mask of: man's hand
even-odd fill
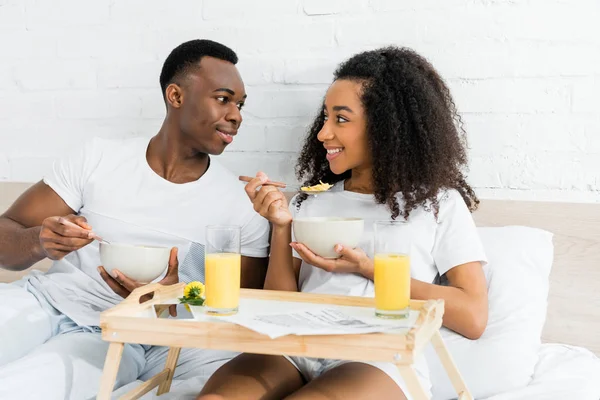
[[[70,253],[79,249],[91,243],[94,239],[94,235],[85,218],[81,216],[69,215],[62,217],[55,216],[44,219],[39,236],[39,240],[43,251],[47,257],[53,260],[60,260]]]
[[[373,262],[361,248],[354,249],[340,245],[335,245],[335,251],[342,256],[336,259],[326,259],[317,255],[309,249],[304,244],[298,243],[291,243],[290,246],[295,249],[302,259],[309,264],[322,269],[328,272],[336,273],[354,273],[362,275],[367,278],[373,280],[373,276],[374,266]]]
[[[123,298],[127,298],[133,290],[146,284],[140,283],[131,279],[116,269],[112,271],[113,276],[109,275],[103,266],[99,266],[98,271],[103,279],[114,292]],[[163,285],[171,285],[179,282],[178,271],[178,259],[177,257],[178,249],[175,247],[171,249],[169,262],[167,272],[164,278],[159,283]]]

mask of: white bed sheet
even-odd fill
[[[580,347],[558,344],[544,344],[540,349],[538,362],[535,368],[534,376],[529,385],[525,388],[490,397],[484,400],[600,400],[600,359],[586,349]]]
[[[580,347],[558,344],[543,344],[540,349],[538,362],[536,366],[533,379],[527,387],[502,394],[479,400],[600,400],[600,359],[589,351]],[[193,378],[185,381],[174,381],[170,392],[159,397],[155,395],[155,390],[141,398],[144,400],[194,400],[205,382],[199,378]],[[113,393],[113,399],[117,399],[121,395],[134,388],[142,382],[137,381],[121,388]]]

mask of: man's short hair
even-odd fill
[[[201,39],[197,39],[183,43],[172,50],[172,51],[164,62],[160,76],[160,85],[164,97],[165,91],[169,84],[174,83],[177,79],[182,77],[194,69],[199,67],[199,63],[203,57],[207,56],[217,58],[231,63],[235,65],[238,61],[237,54],[230,48],[222,44],[209,40]]]

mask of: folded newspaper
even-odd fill
[[[351,307],[324,305],[314,306],[290,311],[270,312],[266,310],[255,312],[241,312],[233,316],[219,317],[220,320],[240,325],[254,331],[268,336],[272,339],[288,335],[324,335],[357,334],[406,330],[413,326],[418,316],[418,311],[411,311],[409,318],[398,320],[386,320],[375,317],[373,308]]]

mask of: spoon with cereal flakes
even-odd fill
[[[319,181],[320,183],[316,185],[310,186],[300,187],[302,192],[310,195],[314,195],[319,194],[325,192],[329,190],[333,187],[333,185]]]
[[[325,183],[319,181],[320,183],[316,185],[312,186],[301,187],[300,191],[309,195],[315,195],[326,192],[331,189],[333,185]],[[289,187],[293,187],[293,185],[287,185],[286,183],[274,181],[268,181],[263,185],[269,185],[274,186],[278,188],[284,189]],[[254,178],[247,176],[240,176],[238,180],[245,182],[249,182]]]

